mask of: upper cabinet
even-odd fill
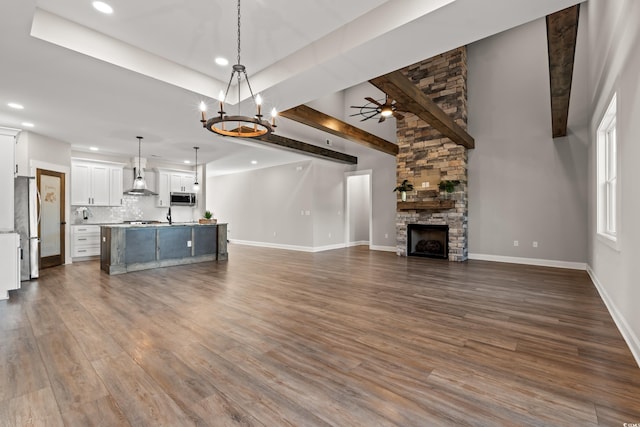
[[[118,206],[122,205],[122,186],[123,164],[72,159],[71,178],[71,205],[106,206]]]
[[[16,136],[20,130],[0,127],[0,192],[3,196],[3,207],[0,208],[0,231],[12,231],[14,228],[14,191],[15,161],[15,156]]]
[[[193,185],[195,181],[195,177],[194,173],[184,172],[182,173],[172,172],[170,176],[170,192],[193,192]]]
[[[156,192],[158,193],[158,197],[156,201],[156,206],[161,207],[170,207],[170,193],[175,192],[193,192],[193,186],[195,178],[195,173],[190,171],[163,169],[155,169],[157,176],[157,185]]]

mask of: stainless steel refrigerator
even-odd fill
[[[38,236],[39,212],[39,204],[41,201],[38,191],[35,177],[24,177],[20,176],[15,179],[15,190],[14,194],[15,204],[15,232],[20,235],[21,258],[20,268],[21,281],[39,278],[39,248],[40,240]]]

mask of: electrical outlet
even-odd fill
[[[538,247],[538,243],[537,241],[533,241],[532,245],[535,249],[536,248]]]
[[[301,210],[301,216],[304,216],[304,210]]]
[[[328,233],[328,237],[331,238],[332,237],[332,233]]]
[[[386,238],[384,239],[388,239],[388,233],[385,233],[384,237]]]
[[[277,236],[277,232],[275,230],[273,233],[273,237],[276,237]]]
[[[517,247],[519,246],[519,242],[518,240],[514,240],[513,245],[515,246],[513,247]]]
[[[190,240],[188,241],[187,242],[187,247],[190,247],[188,248],[192,247],[192,241]]]
[[[309,210],[307,210],[306,212],[305,210],[305,215],[308,216],[311,214]]]

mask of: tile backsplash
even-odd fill
[[[123,206],[113,207],[83,206],[71,206],[71,213],[72,218],[71,223],[76,224],[103,223],[117,223],[125,221],[146,220],[167,221],[166,216],[168,212],[168,208],[160,207],[156,207],[156,197],[148,197],[123,195]],[[198,207],[173,206],[171,209],[173,222],[196,222],[201,217]],[[83,211],[86,211],[87,220],[83,219]]]

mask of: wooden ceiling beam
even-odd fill
[[[341,163],[355,165],[358,161],[357,157],[331,150],[304,142],[274,134],[269,134],[271,135],[254,138],[264,143],[277,146],[277,147],[302,154]]]
[[[553,138],[566,136],[571,88],[576,46],[580,4],[573,6],[550,15],[546,17],[551,99],[552,127]]]
[[[399,71],[395,71],[388,74],[369,80],[372,84],[395,100],[399,107],[403,110],[414,114],[450,139],[455,143],[471,149],[475,147],[475,143],[474,138],[470,135],[449,116],[443,110],[404,75]]]
[[[351,125],[336,118],[323,113],[305,105],[300,105],[277,114],[284,117],[314,128],[383,152],[394,156],[398,154],[399,150],[398,145]]]

